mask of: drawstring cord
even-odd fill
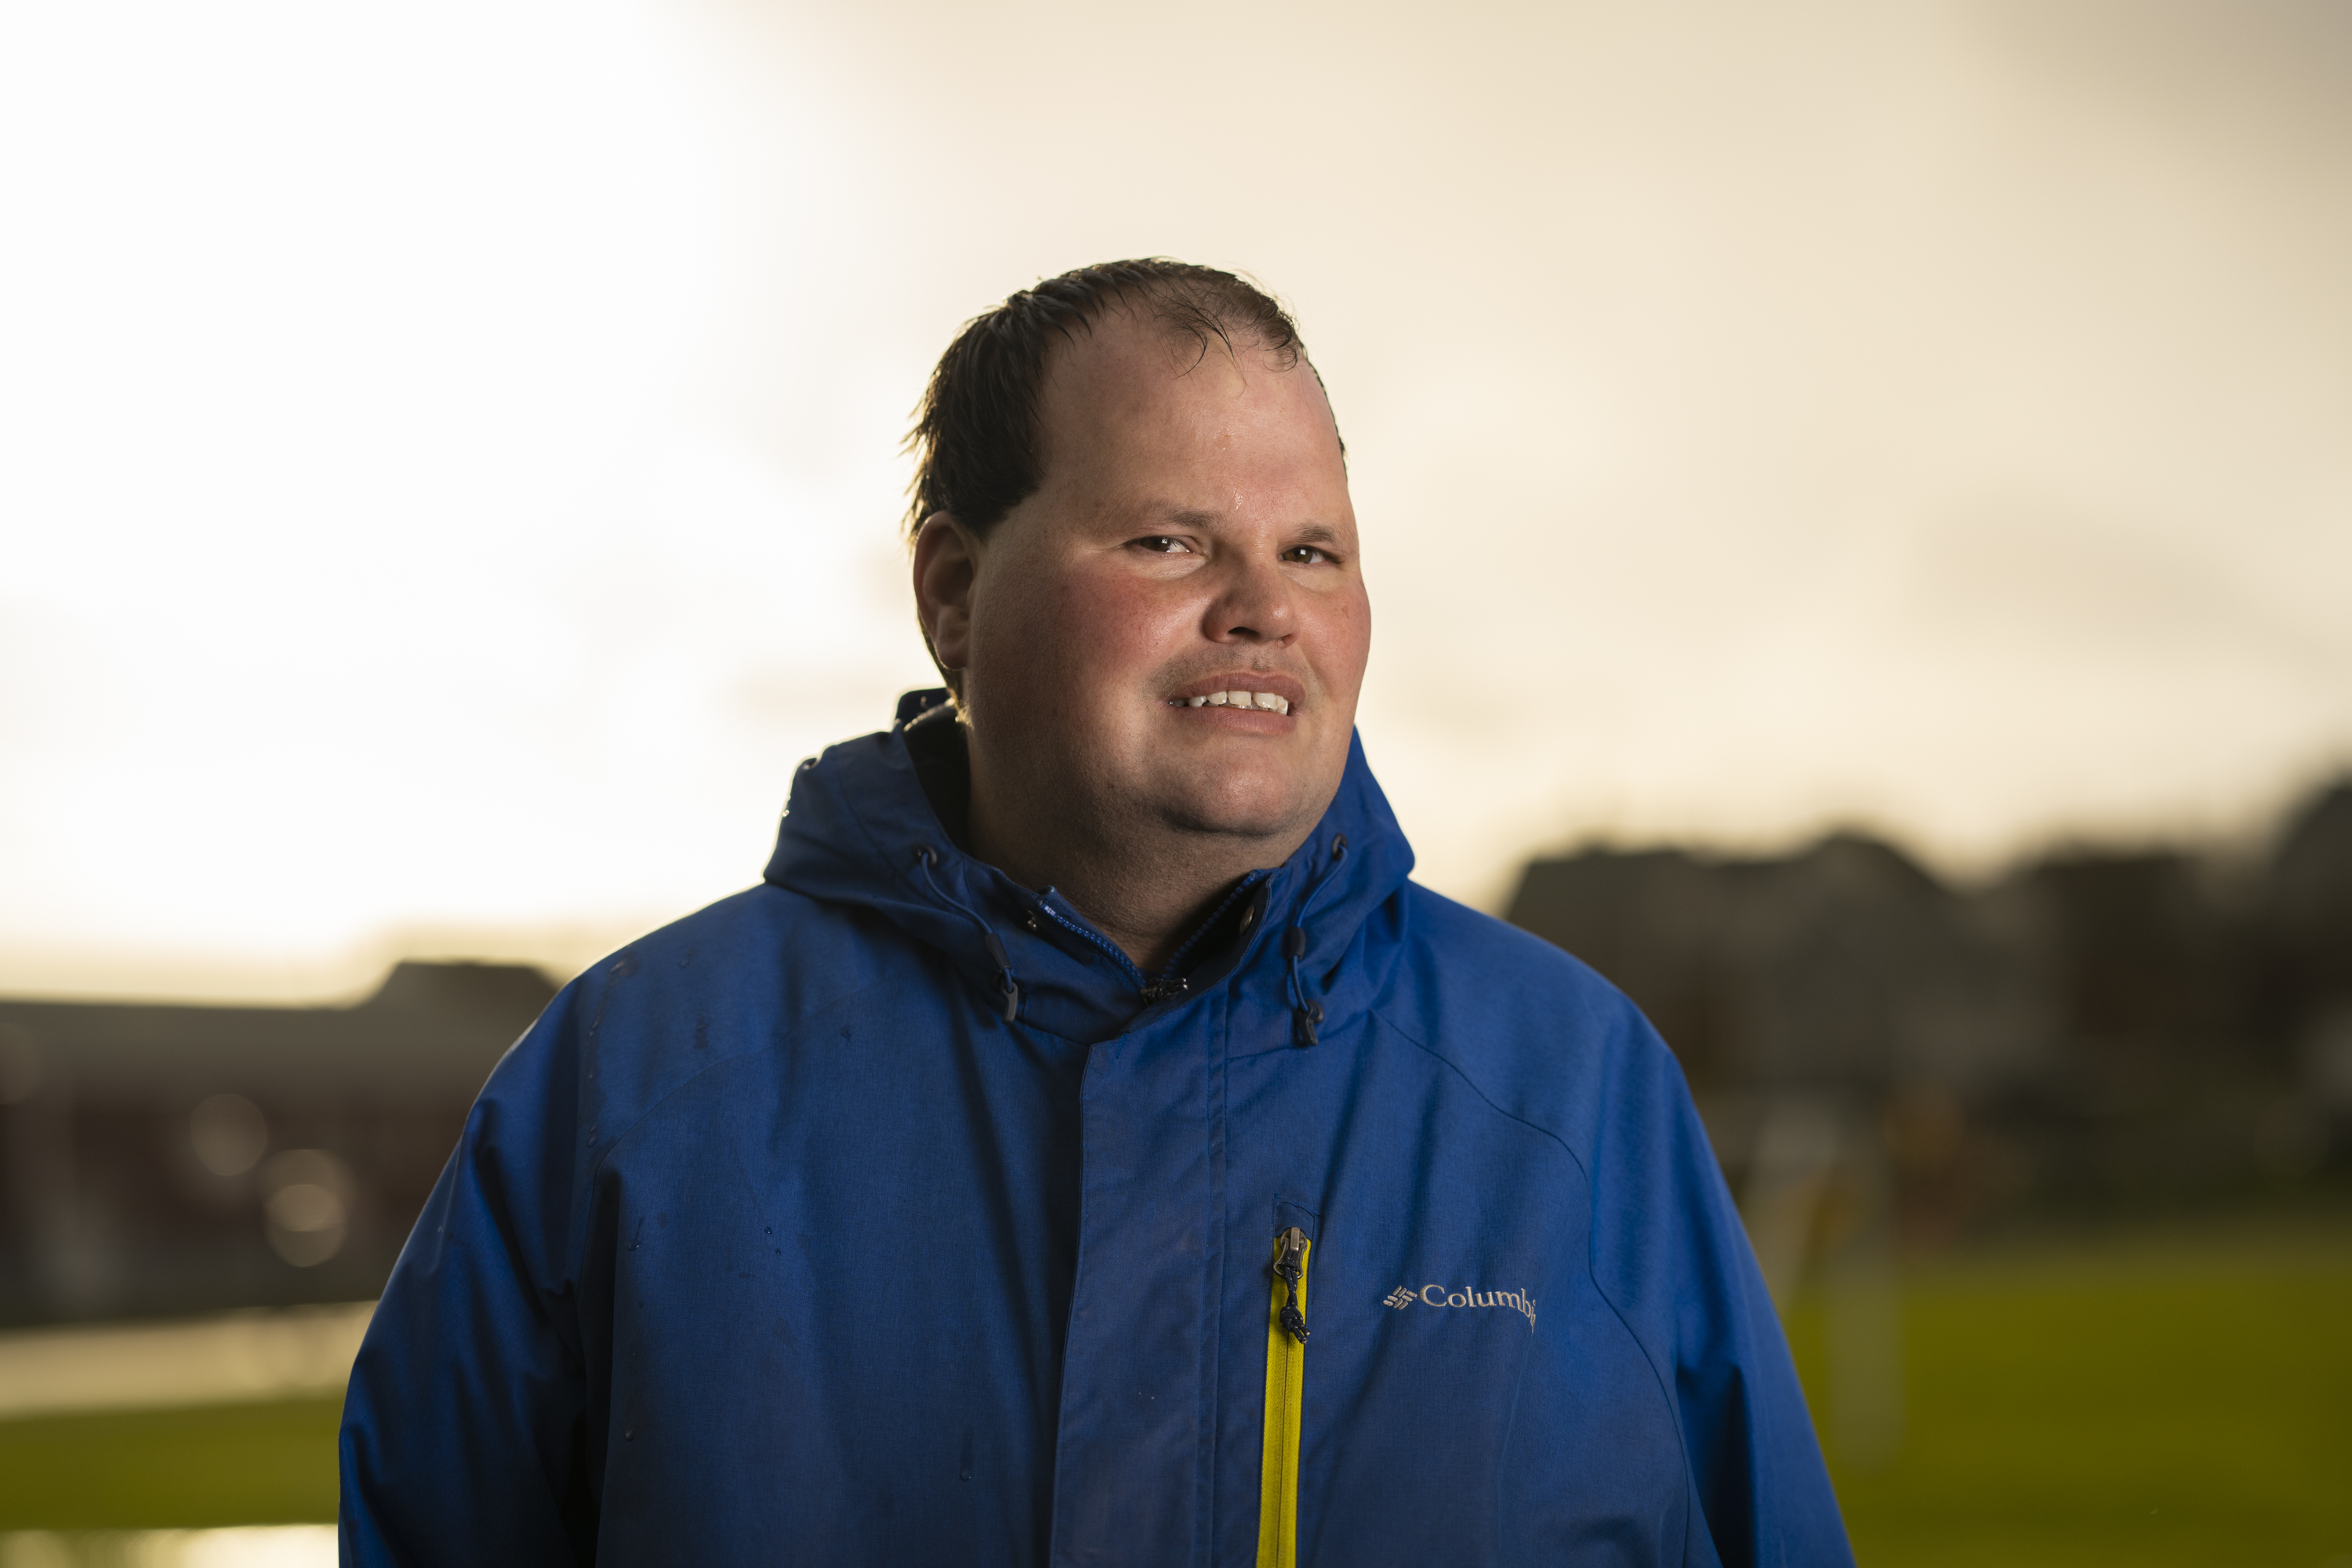
[[[1002,1015],[1007,1024],[1017,1022],[1021,994],[1007,952],[1000,938],[982,917],[947,894],[931,874],[938,854],[929,845],[916,846],[913,857],[934,897],[964,917],[977,928],[992,962],[995,964],[1003,999]]]
[[[1292,1004],[1295,1045],[1307,1048],[1319,1044],[1319,1027],[1327,1014],[1321,1001],[1308,995],[1299,964],[1308,948],[1305,923],[1314,901],[1337,871],[1348,850],[1345,834],[1334,836],[1329,860],[1303,896],[1291,926],[1283,933],[1282,952],[1286,962],[1287,986]]]
[[[1288,988],[1292,1001],[1295,1044],[1304,1047],[1319,1044],[1318,1028],[1326,1014],[1320,1001],[1306,996],[1298,963],[1307,948],[1307,934],[1301,926],[1295,924],[1284,932],[1282,949],[1287,963]]]

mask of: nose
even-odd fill
[[[1272,560],[1237,559],[1231,561],[1219,592],[1208,607],[1202,630],[1211,642],[1286,645],[1297,633],[1291,584]]]

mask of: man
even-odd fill
[[[1844,1537],[1776,1321],[1673,1059],[1628,1002],[1566,954],[1409,883],[1411,855],[1351,737],[1370,623],[1339,432],[1288,317],[1232,275],[1158,260],[1088,268],[1029,289],[969,325],[939,365],[919,416],[913,578],[921,626],[950,689],[904,699],[895,726],[802,764],[765,882],[629,947],[572,983],[499,1067],[398,1266],[355,1368],[342,1436],[344,1560],[359,1563],[1846,1563]]]

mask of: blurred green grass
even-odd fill
[[[1864,1467],[1828,1443],[1832,1469],[1863,1568],[2352,1568],[2352,1227],[2305,1227],[2265,1234],[2225,1233],[2016,1247],[1909,1270],[1902,1289],[1905,1430],[1886,1462]],[[0,1421],[0,1531],[194,1527],[332,1521],[339,1400]],[[1790,1336],[1818,1419],[1829,1410],[1820,1299],[1800,1298],[1790,1313]]]
[[[332,1397],[301,1402],[40,1417],[0,1422],[0,1531],[183,1528],[333,1521],[337,1499],[336,1440],[341,1400]]]
[[[2007,1568],[2352,1568],[2352,1230],[2331,1228],[2282,1234],[2162,1238],[2021,1249],[1907,1271],[1902,1288],[1905,1428],[1892,1454],[1867,1467],[1824,1442],[1861,1568],[1945,1568],[1998,1563]],[[1791,1305],[1789,1333],[1819,1426],[1832,1430],[1821,1299],[1806,1296]]]

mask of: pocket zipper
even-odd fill
[[[1276,1237],[1269,1315],[1260,1521],[1257,1568],[1296,1568],[1296,1517],[1305,1346],[1309,1332],[1305,1317],[1307,1260],[1312,1244],[1298,1226],[1282,1230]]]

